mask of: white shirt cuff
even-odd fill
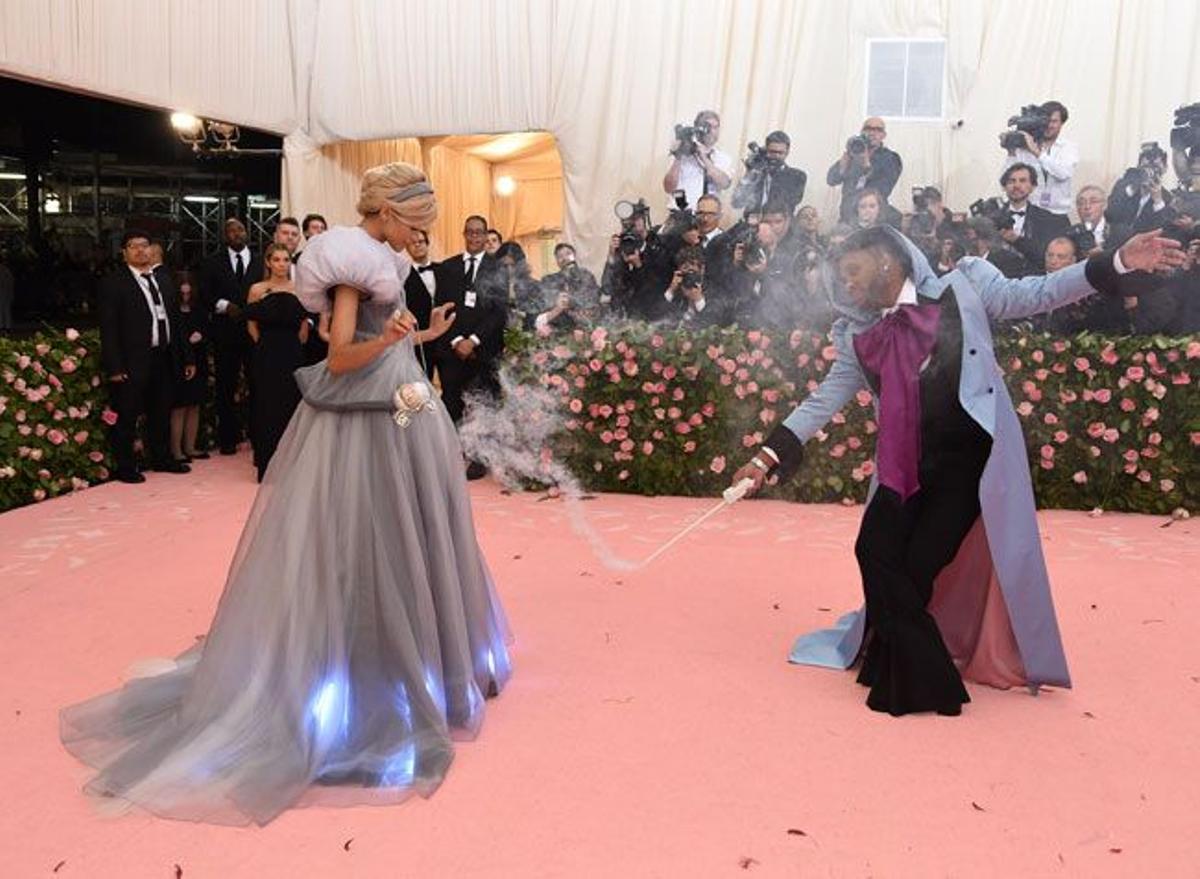
[[[776,465],[780,465],[780,459],[777,453],[771,448],[767,446],[762,446],[760,450],[773,460]]]
[[[215,305],[215,311],[219,314],[225,314],[230,303],[225,299],[218,299]]]
[[[481,341],[477,335],[472,334],[468,337],[477,347],[481,345]]]
[[[451,339],[450,343],[451,347],[455,346],[466,337],[460,335]]]
[[[548,327],[550,322],[549,313],[544,311],[536,316],[534,324],[536,330],[540,331]]]
[[[1117,274],[1128,274],[1131,270],[1125,266],[1120,256],[1120,248],[1114,252],[1113,263],[1114,268]]]

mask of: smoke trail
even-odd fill
[[[556,395],[546,389],[517,382],[505,366],[500,373],[503,403],[498,403],[481,395],[473,395],[468,399],[467,413],[459,429],[460,440],[468,458],[482,462],[502,484],[511,489],[519,490],[528,482],[548,483],[556,487],[564,500],[572,528],[587,540],[598,559],[609,569],[628,572],[641,567],[645,563],[632,561],[616,554],[586,518],[582,505],[584,492],[577,479],[564,464],[552,455],[552,440],[564,427]]]

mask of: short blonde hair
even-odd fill
[[[394,162],[368,169],[363,175],[357,209],[362,216],[372,216],[388,209],[402,222],[414,228],[425,230],[433,223],[437,216],[437,203],[432,191],[411,194],[401,200],[395,200],[404,190],[417,184],[428,184],[427,177],[418,167],[402,162]]]

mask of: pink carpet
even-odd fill
[[[491,706],[480,740],[462,745],[446,783],[434,797],[395,807],[291,811],[265,829],[232,829],[163,821],[140,813],[104,817],[78,792],[87,772],[57,744],[58,707],[111,688],[140,657],[174,655],[205,631],[254,488],[246,458],[200,461],[191,477],[153,475],[145,486],[110,485],[0,516],[0,761],[2,876],[139,877],[182,877],[525,877],[1197,875],[1200,795],[1200,525],[1149,517],[1050,512],[1040,520],[1076,690],[1031,695],[976,687],[962,718],[891,718],[870,713],[849,674],[788,665],[791,639],[857,602],[852,544],[860,509],[754,502],[721,514],[654,566],[628,575],[605,570],[569,526],[563,503],[530,494],[506,496],[488,481],[473,486],[478,528],[517,636],[512,685]],[[621,554],[640,557],[711,503],[703,500],[604,496],[585,504],[590,519]]]

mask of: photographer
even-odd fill
[[[696,207],[697,230],[699,236],[698,245],[706,251],[711,243],[721,235],[719,224],[721,218],[722,204],[719,197],[711,194],[700,197]]]
[[[580,326],[590,326],[598,320],[599,306],[599,285],[591,272],[577,264],[574,246],[567,243],[560,243],[555,247],[554,255],[558,271],[544,277],[540,285],[545,310],[535,317],[534,326],[539,335],[547,335],[552,331],[570,330]]]
[[[715,111],[705,110],[697,114],[692,127],[676,126],[676,135],[671,151],[673,159],[663,179],[663,190],[670,194],[683,189],[689,206],[696,205],[704,194],[726,190],[731,185],[734,166],[732,158],[715,146],[720,134],[720,117]]]
[[[1051,100],[1039,106],[1031,105],[1023,108],[1020,116],[1011,118],[1008,123],[1018,130],[1000,133],[1000,142],[1007,154],[1004,169],[1019,164],[1025,164],[1036,168],[1043,183],[1036,200],[1037,207],[1064,216],[1068,214],[1072,203],[1072,177],[1079,158],[1078,147],[1059,135],[1069,116],[1067,109],[1061,102]]]
[[[1031,274],[1027,261],[1020,253],[1010,247],[1001,236],[993,219],[986,216],[975,216],[966,221],[965,240],[974,255],[991,263],[1007,278],[1019,278]]]
[[[909,221],[908,236],[914,239],[932,238],[937,239],[944,237],[946,225],[953,221],[952,212],[944,206],[942,193],[934,186],[916,187],[912,190],[913,213]]]
[[[733,307],[735,320],[740,326],[762,328],[793,328],[799,324],[801,274],[803,267],[797,265],[801,247],[799,237],[792,229],[791,214],[783,202],[770,202],[765,208],[752,241],[736,243],[733,250],[736,282]]]
[[[1180,185],[1174,194],[1200,193],[1200,102],[1178,108],[1174,115],[1174,124],[1170,136],[1170,144],[1172,152],[1172,163]]]
[[[828,170],[826,179],[829,186],[842,186],[840,221],[853,224],[856,217],[857,194],[862,190],[869,188],[878,191],[885,204],[901,174],[903,166],[899,155],[882,145],[887,135],[883,119],[872,117],[865,120],[860,134],[850,138],[842,155]]]
[[[746,172],[735,189],[732,198],[732,206],[739,209],[752,208],[762,209],[772,198],[790,207],[792,213],[803,199],[807,178],[805,172],[785,164],[790,151],[790,138],[785,132],[777,130],[768,134],[763,149],[752,142],[748,147],[748,155],[744,162]]]
[[[1071,226],[1066,214],[1056,214],[1031,203],[1031,196],[1039,183],[1037,171],[1029,164],[1017,163],[1007,167],[1000,179],[1000,185],[1004,187],[1007,198],[1005,213],[1011,224],[999,223],[1001,237],[1022,255],[1030,265],[1038,265],[1042,263],[1046,246],[1050,240],[1066,233]]]
[[[1162,184],[1167,165],[1167,155],[1155,141],[1142,144],[1135,167],[1127,169],[1121,178],[1117,181],[1109,195],[1106,215],[1111,224],[1129,227],[1134,234],[1160,227],[1168,218],[1167,212],[1169,196]]]
[[[634,214],[623,223],[623,231],[612,237],[607,261],[601,283],[601,302],[606,304],[619,315],[637,320],[654,321],[663,317],[667,304],[662,295],[668,284],[671,273],[670,259],[655,237],[650,234],[648,210],[640,202]]]
[[[1106,214],[1108,201],[1104,192],[1099,186],[1089,185],[1081,189],[1076,198],[1076,207],[1079,223],[1073,229],[1077,230],[1081,227],[1092,235],[1094,244],[1089,253],[1097,252],[1120,242],[1121,232],[1113,227],[1108,221]]]

